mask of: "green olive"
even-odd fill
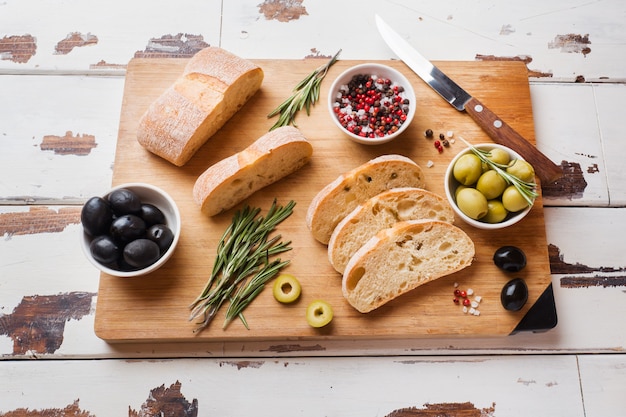
[[[508,152],[502,149],[498,148],[494,148],[489,151],[489,153],[486,158],[497,164],[504,165],[508,165],[510,161],[510,156]]]
[[[308,305],[306,312],[306,316],[308,324],[315,328],[319,328],[328,325],[332,321],[333,317],[333,311],[331,306],[327,302],[320,300],[315,300]]]
[[[503,203],[499,200],[495,199],[488,201],[488,211],[486,215],[480,219],[481,221],[493,224],[502,222],[506,217],[508,215],[508,211],[504,207]]]
[[[507,184],[503,177],[494,170],[489,170],[481,175],[476,184],[476,189],[482,193],[488,201],[496,198],[500,196],[506,188]]]
[[[506,170],[509,174],[513,175],[523,181],[528,182],[534,182],[535,174],[534,167],[533,169],[532,165],[525,161],[520,159],[517,159],[512,161]]]
[[[273,290],[273,294],[276,300],[280,302],[285,304],[294,302],[298,299],[301,293],[301,286],[299,282],[293,275],[289,274],[281,274],[274,280]]]
[[[459,192],[463,189],[468,188],[469,187],[462,185],[458,185],[456,189],[455,190],[455,201],[457,197]]]
[[[482,164],[480,159],[474,153],[469,153],[461,156],[456,162],[453,168],[453,175],[456,180],[463,185],[471,185],[476,182],[482,173]]]
[[[487,200],[481,192],[473,188],[465,188],[458,193],[456,201],[457,205],[462,212],[472,219],[479,219],[488,213],[488,205]]]
[[[508,211],[512,212],[516,212],[524,209],[528,207],[528,203],[521,193],[516,189],[514,185],[509,185],[505,190],[502,195],[502,202],[504,206]]]

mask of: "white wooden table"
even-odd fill
[[[149,2],[3,0],[0,4],[0,306],[0,416],[63,415],[115,416],[300,415],[418,416],[439,410],[457,416],[623,416],[626,412],[626,263],[623,253],[626,240],[626,190],[624,126],[626,94],[626,1],[612,0],[590,2],[569,0],[512,2],[482,1],[335,1],[269,0]],[[84,258],[78,243],[80,205],[89,197],[103,193],[110,187],[126,64],[134,56],[189,56],[206,45],[220,46],[246,58],[281,59],[328,57],[341,48],[343,59],[395,59],[373,28],[374,11],[390,21],[429,58],[436,60],[522,59],[528,66],[538,147],[553,160],[571,167],[569,189],[544,190],[545,214],[558,325],[545,333],[526,332],[498,339],[423,339],[401,340],[110,345],[97,338],[93,329],[99,274]],[[50,146],[54,137],[65,138],[66,146]]]

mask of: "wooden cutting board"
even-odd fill
[[[527,218],[507,230],[494,232],[478,230],[457,221],[476,244],[476,259],[468,269],[425,285],[368,314],[357,313],[341,296],[341,276],[328,264],[326,247],[313,239],[305,225],[306,211],[314,195],[337,176],[379,155],[395,153],[408,156],[421,165],[426,175],[427,189],[443,195],[443,176],[449,161],[464,145],[458,140],[440,155],[423,132],[430,127],[436,134],[451,132],[474,143],[491,141],[466,114],[457,112],[427,86],[400,61],[381,62],[401,70],[413,84],[418,98],[416,115],[409,129],[394,142],[377,146],[366,146],[350,142],[333,124],[326,107],[327,90],[338,73],[362,61],[339,61],[331,69],[323,83],[320,101],[308,117],[303,111],[297,118],[298,126],[314,147],[312,162],[298,172],[258,192],[245,202],[266,212],[275,197],[281,205],[293,200],[297,203],[293,215],[279,226],[278,233],[292,242],[293,250],[282,255],[292,261],[286,270],[299,278],[304,289],[300,301],[288,306],[275,302],[270,286],[245,310],[249,331],[237,319],[226,330],[222,329],[223,311],[204,332],[194,334],[195,323],[189,321],[189,305],[202,290],[213,265],[217,244],[236,209],[212,218],[202,215],[192,199],[192,187],[197,177],[212,164],[244,148],[268,131],[275,120],[265,116],[286,98],[297,83],[325,61],[312,59],[287,61],[256,60],[266,73],[262,88],[184,167],[177,167],[145,151],[135,140],[137,123],[143,112],[182,71],[186,59],[133,59],[128,65],[113,178],[114,185],[126,182],[148,182],[163,188],[177,201],[182,215],[182,233],[176,253],[164,267],[148,276],[128,280],[101,274],[95,320],[95,333],[108,342],[151,341],[162,342],[183,341],[393,338],[436,336],[504,336],[509,335],[551,281],[542,201],[539,197]],[[441,69],[497,113],[534,144],[534,128],[526,66],[519,62],[439,62]],[[529,302],[521,311],[513,313],[503,309],[499,299],[502,286],[516,275],[527,280],[530,292]],[[502,245],[515,245],[525,250],[529,264],[520,274],[506,274],[492,264],[493,252]],[[324,299],[332,305],[335,317],[331,325],[321,329],[310,328],[305,319],[305,307],[315,299]],[[470,288],[482,298],[479,317],[466,314],[452,301],[455,282],[462,289]]]

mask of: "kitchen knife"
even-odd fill
[[[412,70],[455,108],[460,111],[465,111],[495,142],[508,147],[522,155],[534,168],[542,183],[546,184],[554,182],[563,175],[562,169],[548,158],[499,117],[480,102],[477,98],[473,97],[458,85],[418,52],[377,14],[375,18],[378,29],[382,37],[394,53]]]

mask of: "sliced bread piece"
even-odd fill
[[[207,47],[196,53],[188,62],[184,71],[166,91],[152,103],[140,119],[137,131],[137,140],[144,148],[178,166],[184,165],[208,139],[216,133],[260,88],[264,75],[262,69],[251,61],[239,57],[223,49],[216,47]]]
[[[324,244],[329,242],[332,232],[340,221],[360,204],[385,190],[401,187],[408,187],[423,188],[425,184],[424,175],[420,166],[410,159],[404,156],[392,154],[377,157],[354,169],[341,175],[335,180],[323,188],[313,199],[308,209],[306,218],[307,226],[316,240]]]
[[[381,193],[371,198],[356,208],[339,223],[331,236],[328,246],[328,255],[330,263],[338,272],[342,273],[350,259],[362,245],[381,230],[391,227],[397,222],[402,221],[424,219],[437,220],[454,223],[454,212],[446,199],[435,193],[419,188],[396,188]]]
[[[431,281],[464,269],[472,263],[475,253],[474,243],[465,232],[450,223],[434,220],[414,220],[396,223],[393,227],[384,229],[362,246],[350,260],[343,275],[342,286],[343,295],[356,310],[363,313],[370,312],[395,298]]]
[[[262,136],[244,150],[220,161],[210,167],[196,180],[193,190],[194,199],[204,213],[210,216],[215,215],[231,208],[262,188],[296,171],[310,161],[313,150],[311,145],[297,128],[290,126],[284,126],[276,129]]]

